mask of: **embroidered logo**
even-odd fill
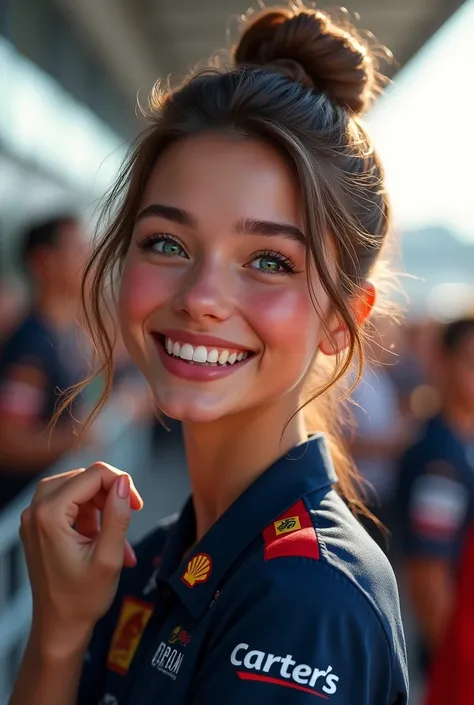
[[[299,516],[295,516],[282,519],[275,522],[274,521],[275,533],[277,536],[285,533],[288,533],[302,529],[301,528],[301,524]]]
[[[178,643],[183,646],[187,646],[191,641],[191,635],[179,625],[172,631],[168,641],[169,644]]]
[[[123,675],[127,673],[137,648],[142,635],[153,611],[153,605],[143,602],[132,597],[126,597],[123,601],[119,620],[113,636],[108,656],[107,665],[109,669],[117,672]]]
[[[181,577],[181,579],[188,587],[193,588],[198,583],[202,583],[207,581],[211,573],[212,567],[212,561],[209,555],[203,553],[199,553],[188,562],[186,570]]]

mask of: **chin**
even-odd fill
[[[171,395],[175,398],[165,398],[161,395],[155,395],[155,401],[159,409],[168,417],[181,422],[194,423],[201,424],[214,422],[228,415],[222,404],[222,399],[218,401],[214,404],[197,399],[194,400],[178,398],[178,395]]]

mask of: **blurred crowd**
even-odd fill
[[[469,316],[445,323],[425,320],[394,326],[380,322],[361,380],[352,394],[353,429],[347,433],[347,443],[362,477],[365,503],[376,519],[363,518],[366,528],[387,553],[398,576],[406,604],[414,622],[412,648],[419,673],[429,673],[446,640],[458,592],[459,570],[470,529],[474,524],[474,318]],[[100,390],[100,379],[86,389],[69,413],[62,415],[52,428],[50,424],[62,392],[88,376],[93,354],[80,318],[81,265],[87,258],[90,245],[79,218],[68,212],[31,225],[18,239],[18,268],[26,286],[0,279],[0,513],[19,493],[72,448],[94,443],[94,428],[84,434],[79,432]],[[119,342],[116,349],[116,377],[113,392],[115,403],[135,407],[137,416],[152,427],[159,443],[161,427],[154,417],[145,386]]]

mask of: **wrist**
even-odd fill
[[[93,627],[79,625],[74,627],[70,626],[59,626],[39,624],[34,618],[29,639],[29,644],[33,650],[44,663],[52,665],[68,662],[77,658],[83,659],[92,635]]]

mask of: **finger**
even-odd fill
[[[97,509],[99,509],[102,513],[108,494],[108,492],[101,490],[91,501]],[[141,509],[143,505],[138,502],[136,495],[130,493],[130,503],[131,509],[135,511]]]
[[[77,474],[67,482],[60,486],[53,494],[56,498],[60,496],[62,503],[76,506],[76,508],[92,500],[101,491],[108,494],[115,481],[123,472],[114,467],[102,462],[97,462],[92,465],[84,472]],[[128,475],[130,482],[130,490],[129,501],[131,504],[131,497],[134,497],[133,505],[141,508],[143,505],[143,501],[132,483],[131,479]]]
[[[130,522],[131,515],[130,504],[130,477],[123,473],[115,482],[108,495],[102,516],[101,532],[96,542],[94,557],[101,566],[119,570],[123,567],[126,554],[126,535]]]
[[[32,500],[32,505],[36,504],[41,500],[51,495],[77,475],[81,473],[85,472],[85,468],[79,468],[63,473],[44,478],[39,482]]]
[[[100,514],[98,509],[92,504],[86,504],[81,507],[75,523],[76,531],[83,536],[94,540],[98,535],[100,531]]]

